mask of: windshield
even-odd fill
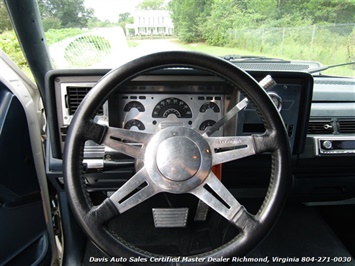
[[[292,1],[280,0],[115,0],[38,0],[46,39],[54,68],[110,68],[118,66],[132,59],[149,53],[170,50],[188,50],[202,52],[234,60],[268,60],[262,57],[283,59],[292,61],[315,61],[322,65],[310,64],[310,68],[355,61],[355,2],[350,0],[298,0]],[[354,76],[354,64],[327,70],[321,73],[331,75]]]

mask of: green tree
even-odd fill
[[[167,8],[164,5],[164,0],[143,0],[137,7],[138,9],[145,10],[163,10]]]
[[[42,21],[43,28],[46,33],[49,29],[60,29],[61,27],[61,23],[60,19],[59,19],[55,17],[47,17],[49,18],[44,18]]]
[[[355,0],[308,0],[310,1],[304,2],[302,6],[303,10],[307,10],[306,15],[312,17],[314,24],[321,23],[348,23],[349,21],[354,22],[355,20]]]
[[[231,29],[238,28],[242,28],[244,23],[245,18],[244,11],[246,9],[244,1],[239,2],[235,0],[213,0],[213,2],[211,5],[211,11],[204,24],[203,31],[203,36],[207,43],[213,45],[226,45],[227,39],[227,31]]]
[[[301,17],[306,20],[311,21],[312,24],[337,23],[347,23],[355,21],[355,0],[295,0],[291,1],[285,0],[277,0],[277,11],[280,18],[285,16],[296,17]]]
[[[133,19],[132,15],[128,12],[124,12],[126,13],[120,13],[119,16],[118,23],[130,21],[134,20]]]
[[[132,23],[134,22],[134,18],[133,17],[129,12],[124,12],[126,13],[120,13],[119,16],[118,23],[119,25],[124,31],[126,34],[126,30],[125,29],[127,24]]]
[[[117,23],[110,22],[109,20],[105,20],[105,21],[100,20],[96,17],[93,17],[89,19],[87,26],[89,28],[93,28],[108,27],[117,26]]]
[[[174,24],[174,30],[178,35],[180,39],[186,42],[194,42],[202,40],[202,26],[204,19],[209,13],[209,7],[211,0],[172,0],[169,4],[169,9],[172,13],[171,12],[171,17]]]
[[[68,28],[73,27],[78,27],[82,28],[87,26],[89,19],[93,17],[94,10],[90,8],[86,8],[84,5],[84,0],[79,0],[75,1],[71,0],[42,0],[38,2],[41,13],[43,20],[53,17],[59,19],[62,27]]]
[[[3,1],[0,1],[0,33],[1,33],[7,30],[11,30],[12,28],[11,22],[8,14],[7,11],[6,7]]]
[[[201,40],[213,45],[229,45],[227,36],[235,30],[240,29],[250,29],[280,27],[290,27],[307,26],[320,24],[353,23],[355,20],[355,0],[253,0],[171,0],[169,6],[175,30],[181,40],[188,42],[193,42]],[[350,32],[345,32],[344,35],[350,34]]]

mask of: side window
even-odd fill
[[[0,49],[10,57],[12,61],[14,61],[17,66],[29,77],[33,80],[32,75],[19,43],[15,32],[12,27],[10,19],[5,5],[3,1],[0,1]]]

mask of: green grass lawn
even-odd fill
[[[178,40],[173,40],[174,43],[178,45],[183,49],[191,51],[202,52],[216,56],[235,55],[246,55],[257,56],[274,57],[287,60],[295,60],[297,59],[288,58],[284,56],[283,57],[277,56],[270,54],[266,54],[251,52],[242,49],[227,47],[221,47],[208,45],[204,43],[194,43],[190,44],[184,43]],[[327,70],[323,72],[323,75],[349,76],[355,76],[354,64],[349,66],[345,66]]]
[[[248,52],[235,48],[225,47],[211,46],[204,43],[193,43],[189,44],[181,42],[177,40],[173,40],[173,42],[182,48],[186,50],[192,51],[201,52],[217,56],[222,56],[235,54],[246,55],[247,53]]]

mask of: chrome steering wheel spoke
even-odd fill
[[[249,231],[258,224],[258,220],[256,219],[254,215],[250,214],[243,205],[241,205],[238,201],[231,193],[213,173],[212,170],[205,181],[205,182],[189,193],[193,194],[208,205],[210,207],[233,224],[239,229],[242,234]]]
[[[120,152],[137,159],[142,159],[144,154],[144,150],[147,144],[152,136],[151,134],[132,131],[125,129],[118,128],[112,127],[108,127],[106,131],[105,135],[101,143]]]
[[[253,137],[243,137],[210,137],[206,138],[206,140],[210,146],[212,154],[212,164],[215,165],[242,158],[255,154],[255,151]]]
[[[145,167],[144,167],[133,176],[121,187],[112,195],[111,195],[109,199],[117,209],[120,214],[128,210],[146,200],[156,194],[160,192],[161,189],[157,186],[151,180],[147,172]]]
[[[274,150],[274,138],[267,134],[262,135],[243,136],[219,137],[204,137],[210,146],[212,154],[212,164],[215,165],[247,157],[252,155]]]
[[[209,175],[202,184],[190,192],[204,202],[222,216],[233,223],[239,228],[238,220],[242,213],[246,211],[243,205],[240,204],[237,200],[231,193],[213,173],[212,170]]]

